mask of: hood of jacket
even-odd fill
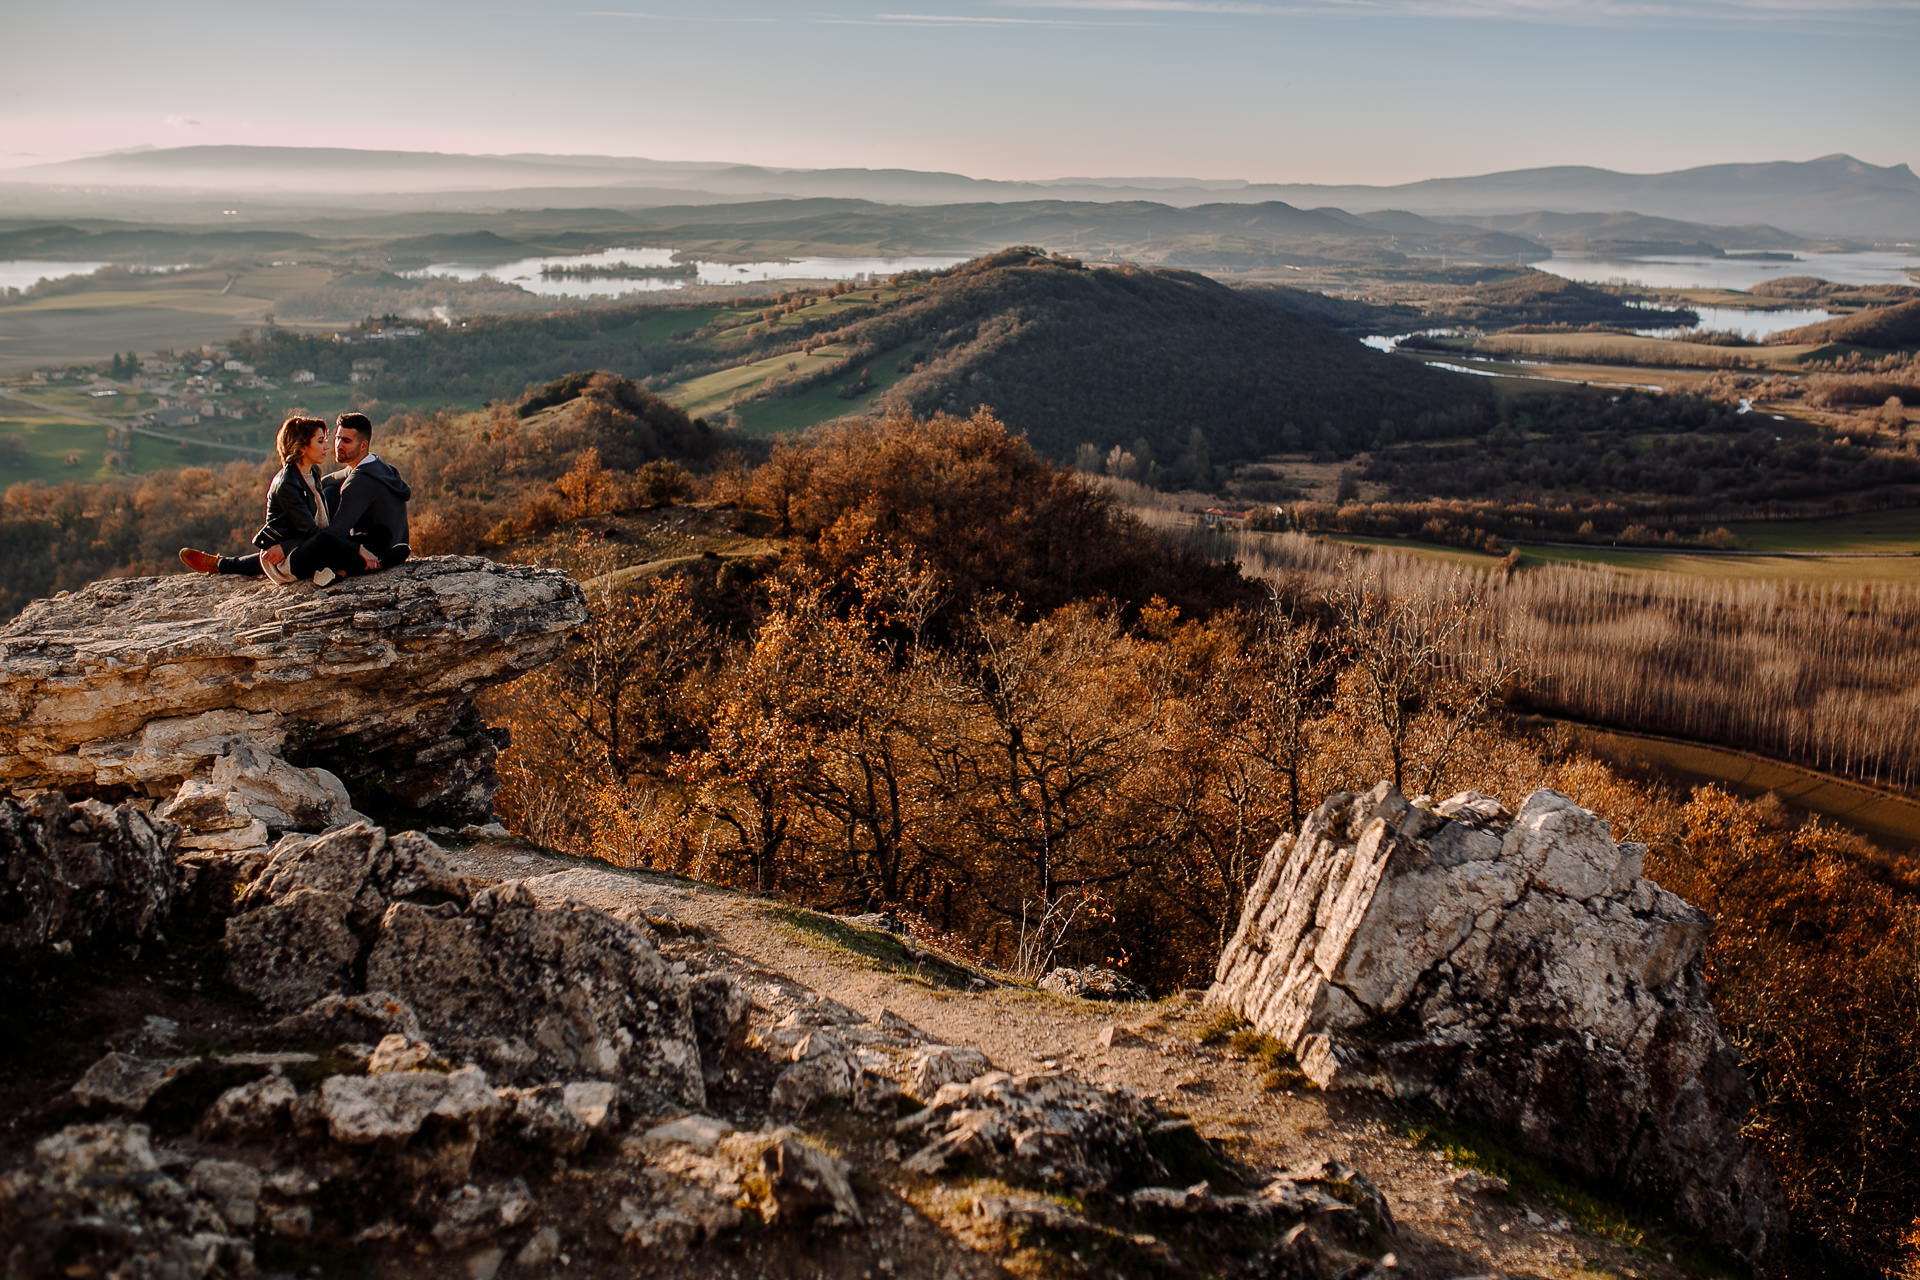
[[[411,488],[393,467],[382,459],[375,457],[346,472],[341,478],[343,485],[349,477],[376,481],[389,488],[400,501],[405,502],[411,498]]]

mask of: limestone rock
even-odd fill
[[[81,1105],[109,1107],[137,1115],[158,1092],[196,1070],[202,1064],[199,1058],[148,1059],[113,1051],[94,1063],[71,1090]]]
[[[22,799],[0,797],[0,946],[19,948],[105,936],[136,940],[153,936],[172,907],[175,884],[172,849],[177,829],[133,804],[110,806],[94,799],[71,803],[59,794],[45,793]]]
[[[212,1159],[205,1159],[194,1163],[187,1177],[185,1185],[215,1203],[228,1226],[240,1232],[250,1231],[255,1225],[263,1181],[259,1170],[243,1162]]]
[[[298,1093],[284,1076],[270,1074],[226,1091],[219,1096],[201,1119],[201,1131],[210,1138],[231,1138],[244,1141],[264,1139],[275,1134],[284,1126]]]
[[[587,614],[579,587],[559,572],[467,557],[433,557],[378,574],[348,578],[326,591],[265,589],[251,580],[193,575],[102,580],[75,592],[32,603],[0,632],[0,785],[94,791],[128,787],[156,798],[171,797],[190,778],[206,777],[240,740],[265,757],[304,756],[324,764],[354,762],[346,782],[357,789],[378,777],[391,801],[465,821],[487,821],[498,742],[471,709],[474,692],[547,662]]]
[[[705,1153],[712,1153],[717,1149],[720,1142],[734,1132],[734,1126],[725,1120],[705,1115],[692,1114],[653,1127],[640,1136],[639,1141],[643,1148],[662,1146],[683,1145]]]
[[[1700,956],[1708,921],[1698,911],[1643,877],[1639,846],[1614,844],[1605,822],[1552,791],[1536,791],[1514,816],[1484,797],[1464,793],[1429,809],[1413,807],[1384,783],[1366,796],[1336,793],[1268,854],[1208,997],[1293,1049],[1304,1071],[1323,1087],[1359,1087],[1430,1100],[1448,1112],[1502,1129],[1528,1149],[1663,1202],[1721,1244],[1754,1261],[1780,1240],[1783,1222],[1777,1186],[1763,1159],[1740,1134],[1753,1096],[1705,995]]]
[[[377,1042],[387,1035],[398,1033],[417,1040],[421,1034],[419,1020],[410,1007],[387,992],[372,991],[353,995],[331,994],[320,998],[303,1011],[280,1020],[271,1028],[278,1035],[336,1042]]]
[[[0,1178],[0,1241],[6,1241],[5,1265],[9,1276],[75,1275],[76,1260],[84,1259],[86,1274],[195,1280],[211,1277],[249,1277],[258,1275],[245,1226],[224,1216],[245,1217],[251,1207],[246,1176],[226,1162],[209,1162],[217,1167],[196,1167],[187,1178],[212,1194],[182,1184],[162,1170],[145,1125],[73,1125],[37,1143],[33,1164]]]
[[[446,1064],[436,1061],[432,1046],[422,1041],[397,1032],[386,1035],[374,1047],[367,1064],[367,1074],[372,1075],[398,1071],[409,1071],[423,1069],[444,1069]]]
[[[1136,983],[1114,970],[1098,966],[1088,966],[1083,968],[1059,967],[1049,972],[1039,983],[1040,989],[1058,995],[1094,1000],[1146,1000],[1150,994]]]
[[[594,1135],[611,1129],[618,1121],[618,1087],[607,1081],[579,1081],[522,1088],[504,1088],[497,1091],[502,1100],[513,1108],[506,1127],[526,1144],[571,1157],[584,1150]]]
[[[1011,1076],[996,1070],[965,1083],[944,1086],[925,1110],[898,1122],[896,1133],[928,1139],[927,1144],[904,1163],[909,1170],[935,1175],[962,1158],[1081,1193],[1100,1193],[1117,1182],[1149,1179],[1160,1169],[1143,1133],[1157,1117],[1148,1103],[1125,1089],[1098,1087],[1066,1072],[1043,1072]]]
[[[266,836],[292,830],[319,831],[363,820],[354,810],[344,785],[328,769],[301,769],[264,750],[246,737],[231,738],[206,778],[188,778],[160,810],[161,815],[190,833],[181,840],[182,848],[229,851],[264,845]]]
[[[457,1249],[487,1239],[518,1225],[532,1214],[536,1206],[524,1179],[514,1178],[508,1181],[483,1188],[468,1184],[451,1191],[443,1203],[441,1216],[431,1231],[432,1239],[444,1249]]]
[[[366,980],[408,1002],[433,1040],[455,1050],[490,1039],[523,1038],[537,1059],[532,1070],[552,1076],[598,1075],[685,1106],[704,1106],[705,1087],[685,976],[675,974],[644,931],[587,907],[541,908],[523,888],[511,883],[474,896],[464,912],[400,900],[387,909],[366,962]]]
[[[228,971],[235,984],[278,1010],[309,1009],[284,1030],[353,1018],[376,1023],[351,997],[376,993],[395,1010],[368,1040],[396,1033],[433,1045],[453,1061],[472,1056],[511,1082],[528,1083],[599,1077],[680,1107],[704,1105],[705,1084],[690,981],[663,957],[646,928],[572,902],[544,908],[516,881],[478,890],[450,871],[440,850],[417,832],[395,836],[358,824],[319,836],[282,839],[267,869],[247,890],[227,928]]]
[[[372,1076],[333,1075],[324,1081],[319,1092],[318,1114],[333,1141],[351,1146],[409,1140],[433,1117],[458,1125],[488,1123],[503,1107],[478,1067],[468,1067],[454,1072],[404,1071]]]
[[[928,1045],[913,1052],[908,1059],[905,1092],[910,1096],[923,1102],[932,1100],[941,1088],[948,1084],[969,1082],[993,1068],[985,1055],[976,1049],[946,1045]]]
[[[767,1222],[807,1221],[824,1215],[836,1223],[862,1224],[865,1220],[850,1185],[848,1166],[837,1158],[800,1142],[791,1130],[773,1133],[758,1156],[758,1185],[762,1188],[761,1213]]]

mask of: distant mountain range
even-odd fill
[[[479,155],[337,149],[221,146],[135,150],[0,172],[0,184],[103,187],[255,197],[309,195],[388,207],[418,207],[420,197],[441,196],[481,206],[626,208],[808,198],[853,199],[897,205],[949,205],[982,202],[1150,202],[1171,206],[1284,203],[1304,210],[1335,206],[1361,215],[1400,210],[1429,217],[1478,220],[1490,230],[1540,236],[1524,219],[1539,214],[1622,214],[1735,227],[1764,224],[1804,236],[1920,242],[1920,180],[1906,164],[1881,167],[1841,154],[1800,162],[1713,165],[1657,174],[1633,174],[1582,166],[1560,166],[1383,186],[1337,186],[1168,178],[1068,178],[1035,182],[1004,182],[915,170],[794,169],[607,156]]]

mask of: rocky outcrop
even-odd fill
[[[1751,1259],[1762,1258],[1783,1233],[1778,1191],[1762,1157],[1740,1136],[1753,1096],[1705,994],[1700,957],[1708,923],[1701,913],[1642,876],[1642,848],[1615,844],[1604,821],[1553,791],[1537,791],[1514,816],[1490,799],[1466,793],[1432,807],[1412,806],[1385,784],[1365,796],[1337,793],[1270,851],[1208,995],[1295,1051],[1303,1070],[1323,1088],[1359,1087],[1430,1100],[1452,1114],[1499,1127],[1532,1151],[1666,1204],[1725,1246]]]
[[[22,799],[0,798],[0,947],[17,948],[104,937],[134,940],[153,936],[165,919],[174,900],[175,874],[172,846],[178,830],[133,804],[110,806],[94,799],[71,804],[60,794],[43,793]]]
[[[1125,1089],[1096,1086],[1069,1072],[1048,1071],[1014,1076],[993,1071],[966,1082],[943,1085],[926,1108],[899,1123],[898,1133],[925,1139],[925,1145],[905,1163],[908,1169],[933,1175],[960,1161],[971,1160],[1008,1175],[1050,1183],[1076,1193],[1103,1193],[1124,1182],[1152,1182],[1166,1176],[1147,1141],[1147,1133],[1162,1119],[1145,1100]]]
[[[248,887],[225,931],[229,979],[271,1009],[297,1015],[288,1026],[330,1029],[341,1018],[365,1018],[382,1037],[429,1041],[440,1050],[484,1064],[496,1079],[524,1083],[592,1079],[613,1080],[636,1099],[700,1108],[705,1091],[690,979],[664,959],[647,928],[583,906],[544,908],[517,882],[476,887],[450,872],[438,847],[416,832],[394,837],[363,823],[319,836],[282,838],[264,872]]]
[[[320,589],[263,587],[253,580],[195,575],[98,581],[77,592],[34,602],[0,632],[0,786],[58,788],[81,794],[135,794],[206,807],[208,796],[181,792],[184,783],[207,779],[225,758],[272,794],[248,797],[246,824],[209,830],[247,830],[248,823],[304,825],[320,810],[337,810],[309,793],[333,791],[324,777],[296,778],[271,762],[304,759],[329,764],[354,789],[375,788],[390,802],[460,820],[484,821],[496,783],[492,768],[499,743],[471,707],[475,692],[547,662],[587,614],[579,587],[557,571],[438,556]]]
[[[103,1124],[70,1127],[36,1144],[33,1165],[0,1178],[0,1263],[9,1277],[113,1274],[200,1280],[207,1277],[257,1276],[249,1230],[254,1226],[259,1177],[252,1169],[252,1196],[221,1162],[201,1162],[173,1175],[162,1167],[144,1125]],[[136,1267],[115,1271],[113,1263],[132,1260]]]

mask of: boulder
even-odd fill
[[[1076,1193],[1103,1193],[1118,1183],[1148,1181],[1163,1172],[1144,1135],[1159,1117],[1145,1100],[1123,1088],[1096,1086],[1069,1072],[1042,1072],[1013,1076],[997,1071],[941,1088],[927,1108],[897,1123],[897,1134],[925,1139],[927,1144],[904,1163],[910,1171],[936,1175],[957,1161],[969,1160],[1011,1176],[1045,1182]]]
[[[1641,847],[1615,844],[1604,821],[1553,791],[1536,791],[1515,816],[1484,797],[1464,794],[1430,808],[1414,807],[1385,784],[1365,795],[1335,794],[1269,853],[1207,997],[1292,1049],[1315,1083],[1428,1099],[1448,1113],[1499,1128],[1527,1149],[1674,1208],[1679,1215],[1749,1261],[1761,1258],[1783,1233],[1780,1192],[1762,1157],[1741,1135],[1753,1094],[1706,998],[1701,959],[1707,919],[1643,876]]]
[[[261,829],[260,845],[265,843],[264,835],[296,830],[319,831],[361,820],[340,780],[325,768],[300,769],[276,755],[263,751],[249,739],[236,737],[229,742],[205,778],[189,778],[160,811],[162,816],[198,835],[181,841],[184,848],[240,848],[231,837],[224,843],[208,843],[217,833]]]
[[[432,1117],[457,1125],[486,1125],[505,1107],[476,1066],[453,1072],[400,1071],[371,1076],[336,1075],[326,1078],[320,1089],[315,1113],[334,1142],[349,1146],[403,1142],[415,1136]]]
[[[368,1057],[398,1063],[413,1043],[425,1042],[453,1061],[476,1058],[509,1082],[527,1084],[595,1078],[619,1081],[632,1095],[696,1109],[705,1103],[705,1084],[690,979],[664,959],[646,927],[573,902],[544,908],[516,881],[478,889],[450,871],[439,847],[417,832],[392,836],[362,823],[319,836],[283,838],[268,866],[247,890],[226,927],[228,974],[233,983],[278,1011],[306,1010],[279,1025],[282,1031],[377,1042]]]
[[[1117,971],[1099,966],[1087,966],[1083,968],[1059,967],[1052,970],[1038,983],[1040,989],[1056,995],[1093,1000],[1145,1000],[1151,997],[1146,990]]]
[[[931,1101],[941,1088],[949,1084],[969,1082],[992,1069],[988,1058],[977,1049],[931,1043],[913,1051],[907,1059],[905,1091],[908,1095],[923,1102]]]
[[[274,1136],[284,1127],[298,1094],[294,1087],[283,1075],[269,1074],[248,1083],[231,1088],[222,1093],[203,1116],[199,1126],[203,1136],[248,1141],[262,1140]]]
[[[475,692],[547,662],[588,615],[579,586],[555,570],[497,564],[475,557],[433,557],[377,574],[348,578],[325,590],[264,588],[251,579],[195,576],[108,579],[32,604],[0,631],[0,785],[173,798],[189,779],[209,777],[223,758],[243,761],[243,745],[259,757],[325,762],[357,789],[377,790],[394,803],[464,821],[487,820],[499,742],[471,708]],[[280,802],[285,773],[251,771],[232,765],[271,794],[247,796],[247,807],[276,808],[298,827],[306,819]]]
[[[92,1065],[70,1091],[83,1106],[106,1107],[137,1115],[161,1091],[196,1072],[202,1063],[199,1058],[148,1059],[118,1052],[110,1052]]]
[[[44,793],[24,798],[0,797],[0,946],[20,948],[105,936],[129,940],[153,937],[172,907],[176,885],[172,848],[178,829],[134,804],[110,806],[94,799],[71,803],[58,793]]]
[[[254,1224],[259,1173],[233,1162],[201,1161],[188,1172],[186,1186],[163,1170],[144,1125],[73,1125],[37,1143],[31,1165],[0,1178],[0,1259],[8,1276],[96,1275],[201,1280],[212,1277],[248,1277],[258,1275],[247,1234]]]

